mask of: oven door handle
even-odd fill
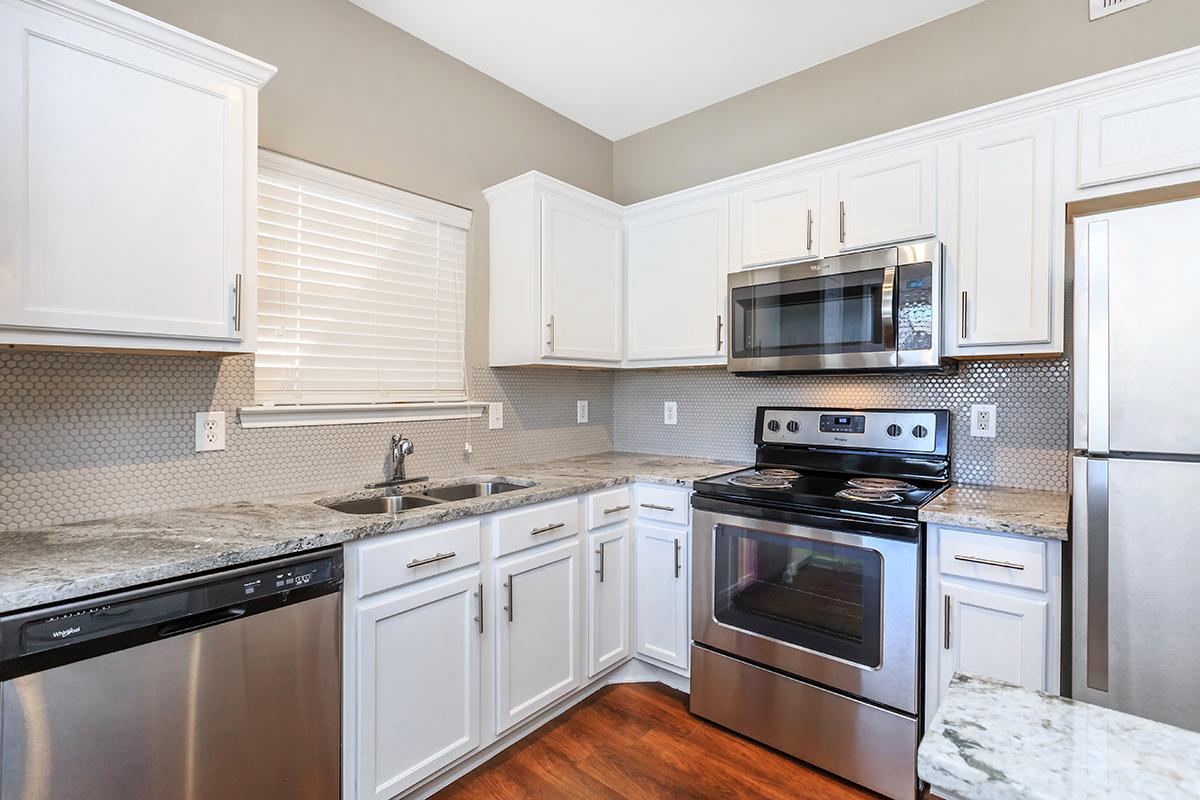
[[[881,292],[880,310],[883,350],[894,352],[896,348],[896,302],[896,291],[897,269],[894,265],[884,268]]]

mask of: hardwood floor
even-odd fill
[[[687,695],[658,684],[626,684],[607,687],[435,795],[434,800],[586,799],[645,798],[763,798],[783,800],[858,800],[877,796],[687,713]]]

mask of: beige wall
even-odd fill
[[[629,203],[885,132],[1200,44],[1200,2],[1196,0],[1156,0],[1089,24],[1087,0],[987,0],[981,4],[615,142],[614,200]]]
[[[127,6],[275,65],[280,71],[261,93],[259,142],[265,147],[469,208],[475,212],[468,283],[468,363],[481,366],[487,359],[487,207],[480,193],[483,188],[534,168],[609,198],[612,193],[612,143],[345,0],[123,0]]]

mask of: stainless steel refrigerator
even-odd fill
[[[1072,580],[1072,695],[1081,700],[1200,731],[1200,199],[1189,199],[1075,218],[1074,378]]]

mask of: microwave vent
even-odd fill
[[[1148,2],[1150,0],[1089,0],[1090,6],[1090,20],[1094,21],[1120,11]]]

